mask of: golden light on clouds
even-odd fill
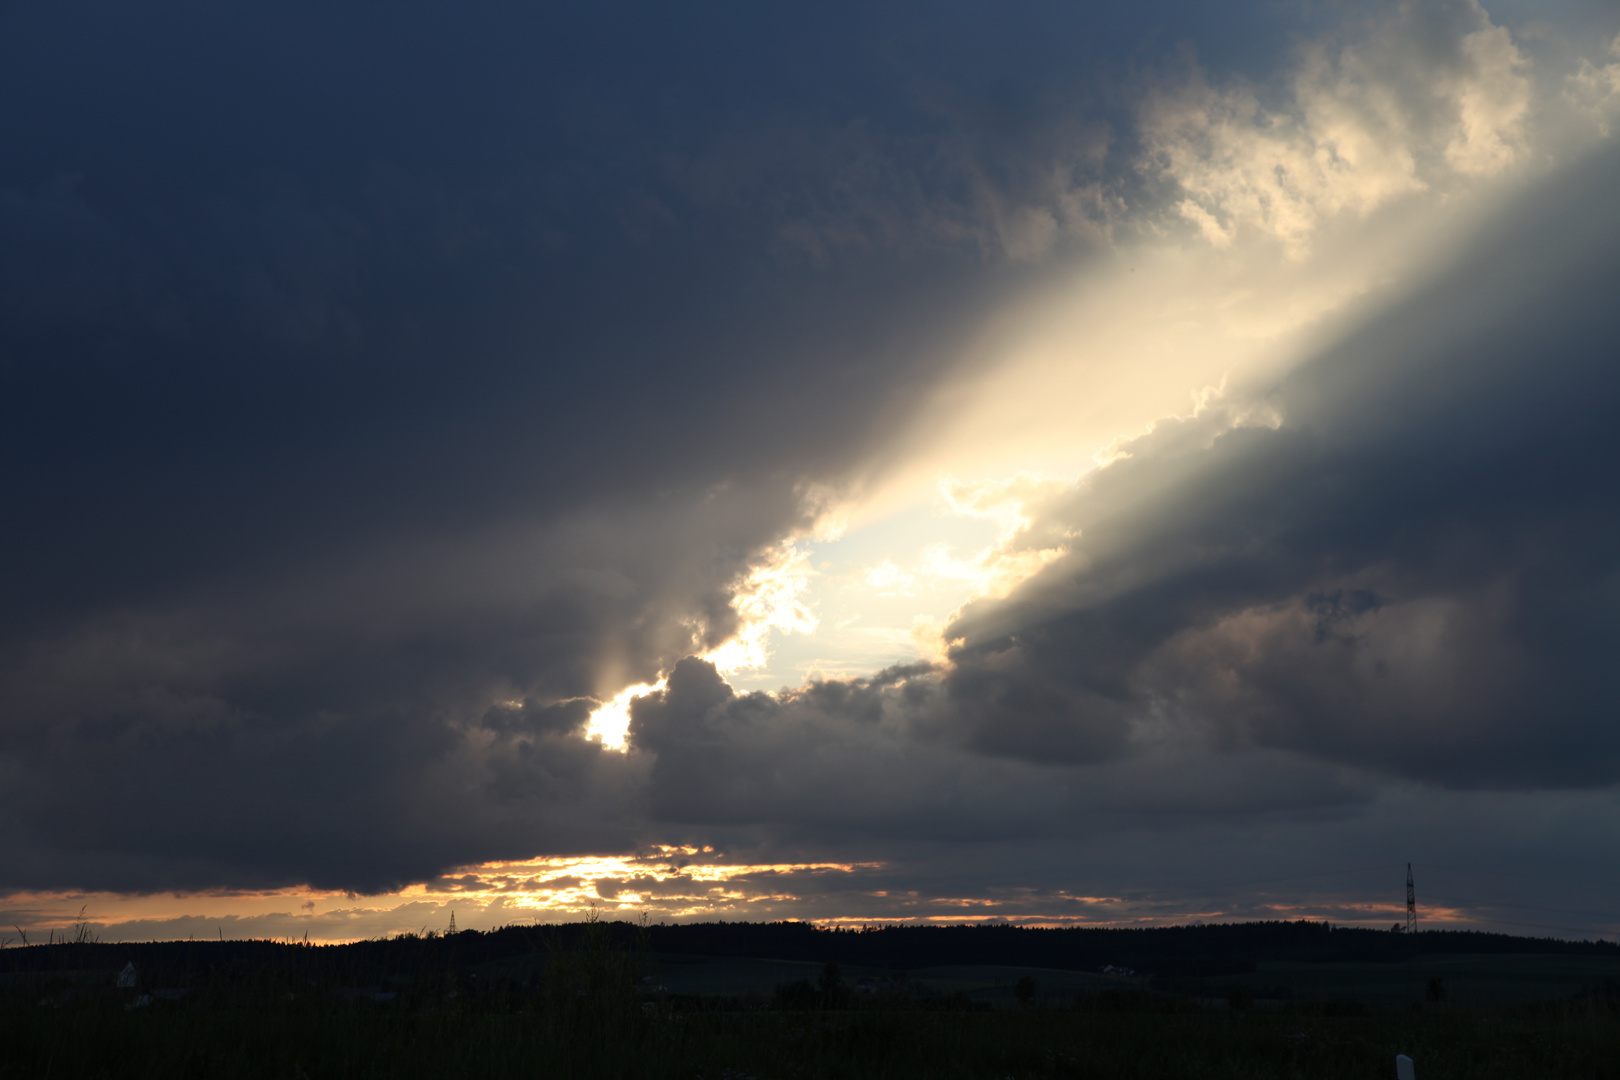
[[[723,676],[765,668],[770,661],[772,632],[814,634],[820,622],[804,598],[815,572],[806,551],[795,540],[787,540],[766,552],[734,588],[732,602],[739,619],[739,630],[721,646],[702,655],[702,659],[712,662]],[[637,698],[663,689],[666,681],[660,680],[628,686],[591,714],[586,736],[599,739],[605,747],[622,750],[627,746],[631,703]]]
[[[1599,65],[1586,58],[1581,59],[1575,72],[1568,77],[1563,96],[1593,121],[1601,136],[1609,137],[1613,120],[1620,112],[1620,34],[1609,43],[1608,52],[1616,61]]]
[[[622,749],[626,746],[631,719],[630,706],[635,699],[662,689],[665,682],[661,679],[654,683],[638,683],[625,688],[591,714],[587,728],[587,737],[600,740],[603,746],[613,749]]]
[[[460,869],[391,893],[365,896],[307,888],[151,895],[58,892],[0,895],[0,911],[12,926],[8,944],[58,937],[84,922],[103,940],[165,940],[212,937],[348,941],[447,928],[452,914],[461,929],[570,922],[591,914],[611,920],[691,921],[804,919],[822,925],[959,924],[1001,922],[1035,926],[1146,926],[1260,919],[1316,919],[1381,928],[1405,918],[1400,900],[1370,901],[1325,893],[1279,900],[1262,894],[1189,904],[1140,895],[1100,895],[1078,890],[1001,887],[976,895],[928,892],[882,862],[737,862],[707,846],[655,845],[635,854],[566,856],[492,862]],[[1501,921],[1494,910],[1424,902],[1419,914],[1424,923],[1458,928]],[[815,910],[835,895],[840,915]]]
[[[710,847],[656,845],[638,854],[546,857],[465,867],[394,892],[366,896],[307,888],[179,894],[127,895],[108,893],[18,893],[0,898],[0,907],[23,929],[12,934],[38,938],[87,922],[108,931],[112,939],[161,939],[194,936],[309,938],[313,940],[349,940],[444,927],[453,911],[460,927],[486,929],[514,923],[567,922],[594,912],[609,919],[718,917],[769,920],[802,900],[806,885],[881,870],[884,864],[873,862],[733,862]]]
[[[808,553],[791,540],[780,545],[766,556],[735,589],[732,603],[740,619],[739,632],[719,648],[704,655],[724,675],[747,669],[764,668],[770,660],[769,636],[772,632],[813,634],[820,621],[803,599],[814,573]]]
[[[498,899],[508,906],[537,913],[581,914],[590,909],[636,911],[656,901],[662,911],[675,915],[699,913],[719,899],[733,901],[794,899],[790,892],[735,889],[727,886],[742,879],[754,882],[793,875],[834,873],[845,874],[881,867],[880,863],[732,863],[700,860],[717,858],[712,848],[660,845],[641,855],[558,857],[491,863],[466,869],[400,892],[405,897],[463,898],[487,903]]]
[[[1446,12],[1439,55],[1414,48],[1406,9],[1341,27],[1299,47],[1274,91],[1187,65],[1140,101],[1141,171],[1173,182],[1181,197],[1125,240],[1110,232],[1095,248],[1004,307],[958,345],[949,374],[931,389],[880,460],[840,489],[819,487],[807,501],[820,525],[764,551],[734,591],[738,633],[706,656],[737,689],[770,691],[814,679],[858,677],[914,660],[947,662],[943,633],[962,606],[980,597],[1002,597],[1081,542],[1076,537],[1031,535],[1034,507],[1061,495],[1165,418],[1198,415],[1230,387],[1241,392],[1280,375],[1328,343],[1362,311],[1412,287],[1529,174],[1533,83],[1520,44],[1475,3]],[[1569,100],[1605,124],[1620,95],[1620,65],[1584,61],[1563,83]],[[622,691],[592,718],[591,732],[609,747],[624,747],[630,700],[663,685],[656,681]],[[964,541],[961,521],[983,521],[990,530]]]

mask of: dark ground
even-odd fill
[[[1614,1077],[1620,1060],[1620,950],[1613,945],[1460,933],[1397,934],[1282,923],[1131,931],[940,927],[828,932],[799,924],[651,927],[595,924],[404,937],[332,947],[270,942],[61,943],[6,949],[0,956],[0,1080],[27,1077],[668,1077],[743,1080],[748,1077],[1393,1077],[1397,1052],[1416,1059],[1419,1077]]]

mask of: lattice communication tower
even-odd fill
[[[1416,913],[1414,880],[1412,870],[1412,865],[1408,863],[1406,883],[1406,933],[1415,933],[1417,917]]]

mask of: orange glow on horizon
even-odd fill
[[[473,865],[385,894],[366,896],[307,887],[138,895],[21,892],[2,898],[0,918],[21,928],[31,942],[71,932],[81,921],[104,940],[170,940],[191,937],[302,939],[332,943],[445,929],[453,912],[460,928],[489,930],[505,925],[568,922],[595,914],[610,919],[775,921],[789,918],[827,927],[1004,924],[1034,927],[1145,927],[1266,920],[1306,920],[1381,930],[1404,920],[1403,903],[1322,897],[1283,900],[1258,897],[1222,905],[1174,906],[1145,897],[1093,895],[1028,889],[992,892],[982,896],[932,896],[869,878],[891,868],[883,862],[729,862],[723,852],[691,845],[653,845],[636,854],[556,856]],[[1492,928],[1491,912],[1425,905],[1419,925],[1435,929]]]

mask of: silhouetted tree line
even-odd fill
[[[460,970],[509,958],[576,951],[596,939],[645,953],[781,959],[901,971],[947,965],[999,965],[1094,971],[1107,964],[1131,968],[1144,975],[1193,978],[1244,973],[1266,960],[1395,962],[1415,954],[1514,953],[1620,956],[1620,943],[1521,937],[1472,931],[1424,931],[1411,935],[1301,921],[1148,928],[1029,928],[1006,925],[894,926],[858,929],[820,928],[806,922],[710,923],[642,926],[624,923],[511,926],[487,932],[405,935],[334,946],[270,941],[193,941],[138,943],[73,942],[9,947],[0,952],[0,970],[37,972],[120,968],[134,962],[144,982],[180,976],[204,976],[219,982],[364,985],[409,975]]]
[[[649,927],[649,948],[661,953],[784,959],[904,970],[955,964],[980,964],[1095,970],[1106,964],[1131,968],[1143,974],[1197,977],[1240,974],[1267,960],[1396,962],[1416,954],[1525,953],[1620,956],[1620,944],[1521,937],[1472,931],[1422,931],[1412,936],[1305,920],[1150,928],[1036,928],[1007,925],[899,926],[821,929],[805,922],[688,924]]]

